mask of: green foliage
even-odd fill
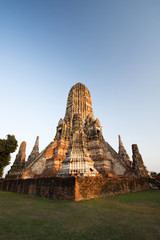
[[[157,176],[157,173],[156,172],[152,172],[151,170],[151,176]]]
[[[152,172],[151,173],[152,178],[153,177],[160,176],[160,173]]]
[[[16,150],[17,146],[17,140],[16,140],[14,135],[7,135],[7,139],[0,139],[0,177],[2,177],[3,173],[3,171],[4,167],[8,165],[10,162],[10,154],[14,152]]]

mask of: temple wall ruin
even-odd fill
[[[137,179],[129,178],[107,178],[97,177],[79,178],[80,177],[76,178],[75,195],[75,201],[78,201],[88,199],[96,198],[121,194],[135,192],[146,190],[150,189],[149,188],[148,178],[135,178]]]
[[[75,199],[75,193],[74,189],[75,185],[75,179],[74,177],[66,178],[60,178],[55,177],[51,178],[46,178],[32,179],[6,180],[0,181],[0,190],[13,192],[38,196],[54,199],[73,200]]]
[[[37,136],[33,149],[26,162],[25,159],[26,142],[23,141],[12,167],[6,176],[6,179],[0,182],[0,189],[2,190],[33,195],[56,199],[65,199],[77,201],[81,200],[139,191],[149,189],[149,174],[144,164],[142,157],[136,144],[132,144],[133,161],[131,161],[119,134],[119,151],[117,152],[106,142],[103,136],[102,129],[99,119],[94,117],[90,92],[85,85],[81,83],[76,83],[71,89],[68,96],[66,111],[64,119],[61,118],[58,123],[54,140],[39,154],[39,137]]]
[[[0,190],[32,195],[39,196],[47,198],[56,199],[70,200],[77,201],[88,199],[101,197],[127,193],[140,191],[144,190],[148,190],[149,188],[148,178],[139,178],[135,179],[127,178],[113,178],[91,177],[70,177],[66,178],[58,177],[53,177],[51,178],[28,179],[10,180],[4,180],[6,179],[0,181]]]
[[[25,158],[26,142],[23,141],[15,160],[11,168],[6,176],[6,179],[34,179],[56,177],[68,177],[72,176],[91,177],[100,176],[106,178],[110,177],[117,178],[121,177],[125,178],[148,177],[148,172],[144,164],[142,157],[136,144],[132,144],[133,161],[131,161],[123,144],[121,137],[119,136],[119,152],[117,153],[105,140],[103,136],[102,129],[99,119],[94,117],[91,98],[91,95],[87,87],[83,84],[79,82],[72,87],[68,95],[66,111],[64,119],[61,118],[58,123],[54,140],[41,152],[39,152],[39,137],[37,136],[33,149],[26,162]]]

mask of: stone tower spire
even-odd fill
[[[27,142],[23,141],[20,146],[19,151],[17,155],[14,163],[16,163],[19,164],[17,163],[23,164],[25,162],[26,152],[26,143]]]
[[[92,105],[91,97],[90,93],[88,89],[85,85],[81,83],[76,83],[71,89],[68,96],[66,112],[64,120],[70,119],[72,121],[74,114],[81,114],[82,120],[82,121],[89,115],[93,116],[93,112]]]
[[[64,149],[64,142],[67,140],[68,147],[66,152],[62,151],[65,155],[62,162],[57,164],[58,166],[62,166],[59,172],[58,171],[58,176],[68,176],[72,175],[91,176],[95,176],[100,173],[100,174],[107,175],[112,172],[111,160],[107,158],[107,155],[103,152],[105,151],[101,143],[103,141],[102,130],[99,120],[94,118],[91,97],[90,93],[88,89],[85,85],[81,83],[76,83],[71,89],[69,93],[68,98],[66,112],[64,120],[60,120],[57,129],[57,133],[55,139],[59,142],[61,142],[62,149]],[[63,137],[65,139],[62,141]]]
[[[26,148],[26,143],[27,142],[23,141],[20,146],[18,154],[17,153],[16,158],[11,168],[11,169],[8,173],[6,177],[7,178],[15,178],[13,179],[21,177],[22,171],[23,171],[25,166]]]
[[[139,150],[137,144],[133,144],[132,146],[132,150],[133,156],[132,154],[133,162],[133,170],[135,171],[138,176],[148,176],[148,172],[147,169],[144,164],[141,154],[140,155]]]
[[[39,136],[37,136],[34,146],[31,153],[28,158],[26,163],[26,167],[27,166],[33,162],[39,154]]]
[[[119,150],[118,154],[123,161],[129,166],[130,166],[130,159],[128,155],[126,150],[125,149],[125,148],[121,139],[121,137],[122,136],[118,135],[119,141]]]

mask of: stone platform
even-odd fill
[[[0,181],[0,190],[32,195],[39,196],[47,198],[56,199],[70,200],[77,201],[108,196],[127,193],[140,191],[149,189],[149,178],[113,178],[91,177],[76,177],[74,176],[66,178],[60,177],[56,177],[46,178],[32,179],[6,180],[4,179]]]

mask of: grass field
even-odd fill
[[[93,239],[104,240],[150,240],[160,240],[160,190],[150,190],[141,192],[115,196],[92,200],[78,202],[74,202],[61,200],[53,200],[7,192],[0,192],[0,240],[57,240],[61,239],[66,240],[70,239],[79,240]]]

